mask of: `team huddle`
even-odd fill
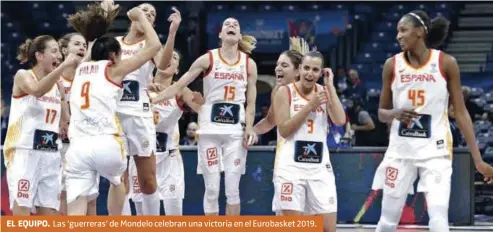
[[[134,202],[137,215],[159,215],[162,200],[166,215],[182,215],[185,190],[183,163],[178,144],[179,136],[178,124],[185,104],[198,114],[198,156],[197,174],[203,175],[205,187],[203,206],[205,215],[218,215],[221,172],[225,174],[226,215],[240,215],[240,180],[245,171],[248,147],[256,143],[258,135],[266,133],[277,126],[278,141],[273,178],[274,192],[272,210],[279,215],[323,215],[325,231],[336,231],[337,197],[335,179],[326,142],[330,124],[342,125],[346,124],[346,114],[333,84],[334,74],[325,65],[323,54],[310,49],[302,38],[290,38],[290,48],[279,55],[275,70],[277,81],[271,95],[272,104],[266,117],[254,125],[256,95],[257,65],[249,56],[255,47],[255,38],[241,34],[239,22],[231,17],[224,21],[219,36],[221,46],[199,57],[175,83],[172,78],[179,73],[181,55],[173,49],[181,19],[178,9],[168,17],[170,24],[167,42],[162,46],[154,29],[156,10],[151,4],[143,3],[126,13],[131,22],[127,35],[116,38],[105,36],[119,11],[119,6],[110,1],[104,1],[100,4],[93,4],[69,17],[69,22],[77,32],[65,35],[58,42],[50,35],[41,35],[19,47],[19,61],[32,64],[31,70],[20,70],[16,73],[13,87],[9,125],[4,149],[11,208],[15,215],[29,215],[33,210],[42,215],[95,215],[101,175],[110,182],[107,203],[109,215],[131,215],[129,199]],[[448,22],[443,18],[430,20],[425,12],[414,11],[403,16],[399,22],[397,39],[404,51],[387,60],[384,66],[379,119],[391,124],[390,143],[384,160],[378,168],[373,185],[373,189],[383,189],[382,214],[376,231],[395,231],[408,193],[413,193],[412,185],[417,176],[421,177],[417,190],[426,192],[431,231],[448,231],[448,209],[452,168],[450,127],[446,117],[449,95],[456,111],[457,121],[466,138],[477,168],[489,181],[493,174],[493,168],[482,160],[476,145],[471,121],[464,106],[457,63],[453,57],[435,49],[445,39]],[[203,77],[203,96],[186,87],[199,76]],[[322,76],[324,84],[317,84]]]

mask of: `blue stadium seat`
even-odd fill
[[[487,103],[489,104],[493,103],[493,92],[489,92],[489,93],[484,94],[484,97]]]
[[[312,10],[323,10],[327,9],[327,4],[322,4],[315,3],[311,4],[306,4],[307,9]]]
[[[354,13],[371,14],[373,14],[375,11],[374,7],[364,4],[357,4],[353,6]]]
[[[263,5],[259,5],[258,8],[259,11],[262,12],[278,11],[277,7],[275,5],[271,4],[261,4]]]
[[[363,64],[370,64],[375,62],[374,58],[373,58],[372,54],[368,53],[360,53],[356,59],[356,63]]]
[[[235,3],[234,9],[238,11],[248,11],[257,10],[252,5],[248,4],[240,4],[236,5]]]
[[[452,9],[452,3],[448,2],[442,2],[435,4],[435,9],[441,11],[451,11]]]
[[[289,4],[286,4],[282,6],[282,10],[285,11],[289,12],[298,11],[300,10],[298,5],[287,3]]]
[[[486,101],[484,99],[480,98],[477,98],[472,101],[478,106],[482,108],[483,107],[486,105]]]
[[[442,16],[448,19],[450,19],[451,15],[450,13],[446,12],[431,12],[429,16],[431,19],[435,18],[439,16]]]
[[[408,4],[395,4],[397,5],[393,5],[389,10],[389,12],[396,13],[398,13],[403,14],[408,12],[412,10]]]
[[[393,21],[397,22],[401,17],[402,15],[396,12],[384,12],[383,15],[384,20],[389,21]]]
[[[474,122],[474,126],[476,133],[487,133],[489,129],[491,126],[491,122],[487,121],[484,121],[481,120]]]
[[[484,92],[485,91],[481,88],[471,88],[471,93],[470,93],[472,98],[477,98],[482,96]]]
[[[486,104],[483,109],[487,112],[492,113],[493,113],[493,104]]]
[[[492,162],[493,160],[493,146],[488,146],[487,148],[486,146],[483,156],[484,160],[489,161],[487,162]]]
[[[397,30],[397,22],[385,21],[380,23],[377,28],[378,31],[390,32],[394,32],[394,34]]]
[[[391,41],[391,37],[389,37],[391,33],[383,32],[384,31],[380,31],[372,33],[372,38],[371,36],[372,41],[376,42],[380,42],[387,43],[390,41]]]

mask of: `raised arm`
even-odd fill
[[[164,70],[167,68],[171,61],[174,49],[176,35],[181,21],[181,15],[179,11],[174,7],[171,8],[174,12],[168,19],[171,23],[167,40],[165,45],[158,54],[154,57],[154,61],[156,62],[157,68],[157,69]]]
[[[276,93],[274,104],[276,122],[280,135],[284,138],[288,138],[299,129],[306,120],[311,111],[316,109],[320,104],[325,104],[327,99],[327,95],[323,94],[319,94],[313,97],[309,103],[303,106],[303,108],[299,111],[292,117],[290,115],[290,104],[291,99],[289,95],[289,89],[285,86],[281,86]],[[325,97],[325,99],[322,98]]]
[[[201,97],[200,93],[196,93],[192,92],[189,88],[185,87],[181,93],[181,98],[193,111],[197,113],[199,112],[202,105],[203,99],[195,99]]]
[[[118,83],[122,83],[124,77],[128,74],[139,68],[154,57],[158,53],[161,46],[159,39],[156,33],[151,24],[147,19],[145,15],[139,8],[135,7],[127,13],[129,18],[133,21],[137,21],[141,24],[144,31],[146,46],[142,49],[134,56],[128,59],[123,60],[119,62],[117,66],[113,67],[110,72],[110,77],[114,82]]]
[[[18,95],[22,94],[26,94],[31,95],[36,97],[40,97],[50,91],[60,78],[65,68],[76,66],[80,60],[78,56],[71,53],[61,64],[46,76],[39,81],[35,81],[29,72],[25,70],[20,70],[15,74],[14,81],[14,90],[13,94]],[[15,86],[19,88],[22,93],[16,93]]]
[[[329,96],[328,96],[330,100],[329,100],[327,105],[328,110],[328,114],[330,118],[335,125],[341,126],[345,124],[346,122],[346,114],[343,107],[341,102],[337,94],[337,91],[333,84],[334,76],[333,71],[329,68],[325,68],[324,71],[324,80],[327,91]]]
[[[176,82],[158,94],[151,94],[151,102],[154,103],[172,98],[178,93],[180,92],[194,80],[198,76],[203,72],[207,70],[210,66],[209,55],[205,54],[200,57],[193,63],[188,71]]]

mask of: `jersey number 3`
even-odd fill
[[[81,104],[81,109],[88,109],[90,106],[89,92],[90,88],[90,82],[86,82],[82,85],[81,92],[82,102],[85,104]]]
[[[425,103],[425,91],[421,89],[417,90],[409,90],[408,93],[408,99],[411,100],[412,106],[415,107],[419,107],[424,105]]]

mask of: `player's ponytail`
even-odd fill
[[[100,3],[93,3],[88,5],[86,10],[79,11],[73,15],[70,15],[68,19],[69,24],[71,24],[75,30],[82,34],[88,43],[89,42],[101,37],[107,33],[114,20],[120,11],[120,7],[117,7],[111,11],[107,11],[101,7]]]
[[[257,41],[255,37],[248,35],[243,35],[238,45],[240,51],[245,52],[243,53],[251,54],[252,52],[256,47],[256,43]]]
[[[448,34],[449,27],[450,23],[447,19],[442,16],[439,16],[431,20],[430,24],[430,28],[426,38],[426,42],[428,47],[431,48],[437,48],[443,44]]]
[[[28,55],[29,49],[33,42],[32,40],[28,38],[25,42],[20,45],[18,49],[17,59],[19,60],[21,64],[26,64],[24,63],[28,62]]]
[[[37,64],[36,53],[36,52],[40,52],[43,53],[47,46],[46,46],[49,41],[53,40],[55,39],[51,36],[47,35],[42,35],[30,40],[32,39],[27,39],[24,43],[19,46],[16,59],[17,58],[20,62],[22,64],[29,63],[33,66]]]
[[[110,60],[110,53],[119,53],[121,49],[119,43],[115,38],[104,36],[109,30],[109,29],[119,12],[120,8],[119,6],[109,11],[103,9],[99,3],[88,4],[87,10],[78,11],[75,15],[70,15],[68,20],[75,30],[82,34],[87,42],[95,41],[91,49],[91,59],[96,61],[103,60]]]
[[[447,37],[450,23],[447,19],[442,16],[439,16],[431,20],[426,12],[420,10],[416,10],[407,14],[411,19],[415,27],[423,27],[425,34],[425,43],[428,48],[437,48],[442,45],[446,38]]]

